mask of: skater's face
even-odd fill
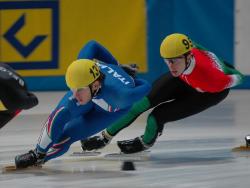
[[[186,59],[185,56],[180,56],[180,57],[168,59],[164,59],[164,61],[167,65],[169,69],[169,70],[174,77],[178,77],[179,76],[184,72],[187,67],[187,62],[185,61],[189,61],[190,56],[186,56],[188,57]]]
[[[86,104],[87,103],[92,99],[91,91],[92,89],[92,94],[94,94],[99,90],[101,86],[99,81],[95,81],[90,87],[86,87],[75,90],[73,90],[73,94],[75,99],[82,105]]]

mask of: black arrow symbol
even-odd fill
[[[33,40],[27,45],[26,46],[21,43],[15,36],[18,31],[24,26],[25,22],[25,14],[23,14],[12,26],[4,35],[4,38],[25,58],[31,54],[37,46],[39,46],[42,41],[48,36],[44,35],[39,35],[33,38]]]

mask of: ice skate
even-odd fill
[[[42,166],[40,165],[44,163],[45,154],[41,154],[37,152],[35,151],[37,150],[30,150],[29,152],[21,155],[17,155],[15,158],[15,164],[17,169],[28,168],[26,167],[35,166]]]

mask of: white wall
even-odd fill
[[[235,0],[235,64],[236,66],[243,74],[250,75],[250,0]]]

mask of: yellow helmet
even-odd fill
[[[163,58],[175,58],[184,54],[190,51],[193,47],[192,41],[185,35],[184,34],[174,33],[175,34],[168,35],[162,42],[160,48],[160,53]]]
[[[79,59],[71,63],[67,69],[65,77],[67,86],[71,89],[79,89],[88,86],[100,77],[100,70],[98,66],[96,65],[94,61],[87,59]]]

